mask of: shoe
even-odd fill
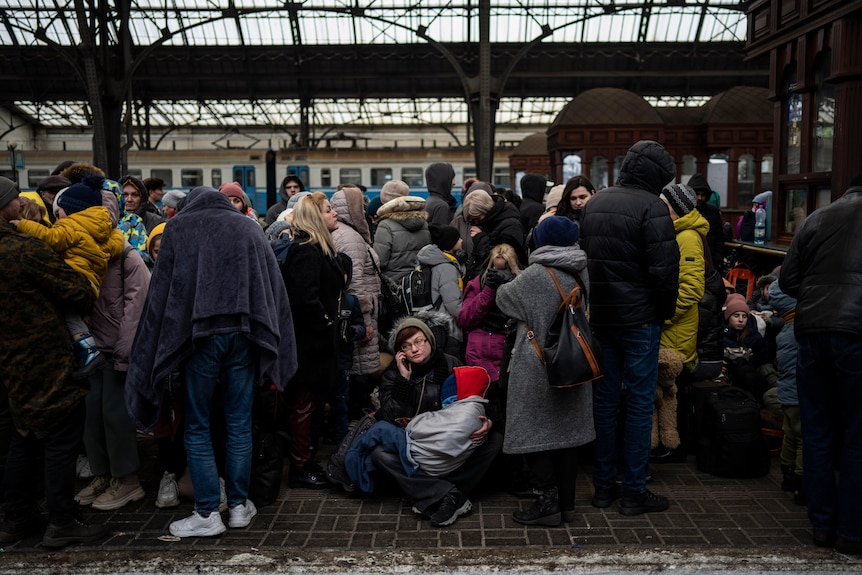
[[[161,478],[157,498],[155,504],[157,508],[167,508],[179,506],[179,491],[176,479],[176,474],[165,472]]]
[[[686,455],[682,449],[670,449],[661,445],[650,452],[649,462],[655,464],[674,463],[681,463],[686,461]]]
[[[349,477],[335,465],[328,465],[325,473],[328,480],[333,484],[342,488],[346,493],[353,493],[356,489],[356,485],[350,481]]]
[[[254,504],[251,500],[246,500],[246,502],[232,507],[229,511],[229,519],[228,526],[232,528],[243,528],[248,526],[252,519],[257,514],[257,510]]]
[[[316,489],[329,487],[331,485],[322,469],[318,466],[312,463],[308,463],[303,467],[295,470],[291,469],[288,476],[288,484],[290,488],[312,488]]]
[[[94,542],[107,536],[109,532],[107,525],[93,525],[81,518],[76,518],[61,522],[57,522],[51,521],[47,527],[42,540],[42,546],[50,548],[59,548],[74,543],[83,543]]]
[[[513,512],[512,516],[515,522],[525,525],[540,525],[552,527],[558,526],[561,522],[561,514],[558,499],[558,492],[557,488],[553,488],[544,491],[536,490],[538,497],[536,501],[531,507],[526,510]]]
[[[72,374],[72,378],[76,380],[85,379],[105,365],[106,361],[105,356],[98,351],[94,338],[91,334],[87,333],[76,338],[72,344],[72,350],[75,356],[77,366]]]
[[[472,509],[472,504],[466,496],[455,488],[452,488],[441,501],[437,510],[431,516],[430,521],[432,526],[437,527],[442,527],[450,525],[456,521],[458,517],[467,513]]]
[[[840,553],[850,555],[862,555],[862,541],[849,541],[839,536],[835,542],[835,550]]]
[[[668,500],[663,496],[652,493],[650,490],[646,489],[643,493],[628,491],[623,494],[620,501],[620,514],[628,516],[639,515],[644,513],[653,512],[658,512],[666,510],[669,506]]]
[[[823,531],[813,530],[812,539],[815,546],[826,548],[833,548],[836,544],[836,533],[833,531]]]
[[[111,478],[107,476],[95,476],[87,487],[83,488],[75,497],[75,500],[81,505],[90,505],[111,486]]]
[[[45,527],[44,521],[37,515],[32,515],[19,521],[7,520],[0,522],[0,544],[11,544],[43,531]]]
[[[567,523],[573,522],[576,518],[576,514],[574,509],[570,509],[568,510],[561,510],[561,518],[562,522]]]
[[[178,537],[203,537],[219,535],[227,531],[219,512],[211,512],[208,517],[203,517],[195,510],[191,516],[171,523],[169,529],[171,534]]]
[[[79,454],[77,458],[76,465],[76,477],[82,479],[91,479],[94,475],[91,470],[88,457],[84,455]]]
[[[795,491],[797,486],[796,481],[797,476],[791,467],[785,465],[781,465],[782,477],[781,487],[782,491],[787,492],[791,492]]]
[[[141,500],[145,497],[145,493],[135,473],[124,478],[112,478],[110,482],[110,487],[95,499],[92,504],[93,509],[105,511],[115,510],[123,507],[128,503]]]
[[[621,493],[621,489],[619,485],[614,484],[612,487],[606,488],[596,488],[591,504],[595,507],[600,508],[606,508],[612,505],[614,501],[620,497]]]
[[[225,480],[221,477],[219,478],[220,490],[220,495],[219,512],[224,512],[228,510],[228,504],[225,486]]]

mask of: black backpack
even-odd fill
[[[767,443],[762,433],[762,424],[759,405],[750,393],[733,386],[726,386],[710,392],[703,400],[702,411],[697,418],[698,436],[696,459],[698,469],[714,476],[736,478],[751,478],[764,476],[768,473],[770,465],[770,455]]]
[[[424,266],[418,263],[413,270],[401,279],[401,295],[404,301],[404,305],[410,314],[433,309],[439,309],[443,298],[439,295],[437,301],[432,301],[432,291],[431,282],[433,266]]]

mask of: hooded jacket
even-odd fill
[[[348,255],[352,262],[351,282],[347,289],[347,293],[354,295],[359,302],[365,325],[373,327],[374,336],[366,343],[358,342],[354,348],[352,373],[367,374],[378,372],[380,365],[380,357],[377,339],[377,323],[378,297],[380,293],[380,280],[376,270],[380,267],[378,255],[370,246],[370,235],[364,215],[362,192],[355,188],[346,188],[334,193],[331,199],[331,207],[336,211],[339,225],[331,234],[337,251]]]
[[[286,191],[286,183],[292,181],[299,184],[299,193],[306,191],[304,185],[299,177],[293,176],[288,176],[283,181],[279,188],[279,200],[269,208],[266,212],[264,219],[265,226],[268,226],[274,222],[278,216],[280,214],[289,207],[288,204],[291,198]]]
[[[675,172],[673,160],[661,145],[653,141],[640,141],[630,148],[623,160],[616,185],[596,193],[584,207],[581,222],[582,245],[588,255],[591,281],[591,325],[603,328],[626,328],[649,323],[659,323],[674,316],[678,294],[680,256],[673,225],[666,206],[658,197],[663,186],[673,179]]]
[[[165,219],[159,212],[157,207],[150,203],[149,198],[149,191],[143,183],[137,178],[133,176],[126,176],[120,180],[122,185],[132,185],[141,193],[141,205],[133,212],[142,219],[145,228],[148,234],[157,225],[165,221]]]
[[[544,213],[545,207],[543,203],[546,187],[546,179],[538,174],[526,174],[521,180],[520,185],[523,199],[520,208],[520,220],[524,236],[537,225],[539,217]]]
[[[374,239],[374,250],[379,258],[380,268],[384,275],[397,283],[415,267],[419,250],[432,242],[427,219],[429,214],[423,210],[415,209],[412,204],[395,199],[382,206],[378,212],[379,220]],[[383,210],[392,202],[400,206],[393,211]]]
[[[675,311],[673,317],[664,321],[660,342],[660,347],[674,350],[684,356],[684,362],[688,363],[697,358],[697,339],[699,323],[699,303],[703,297],[705,289],[704,239],[709,229],[709,224],[697,210],[693,210],[673,222],[680,254],[679,265],[680,269],[678,294]]]
[[[428,214],[428,222],[432,224],[449,225],[452,220],[457,201],[452,194],[452,185],[455,174],[452,164],[444,163],[436,163],[429,166],[426,170],[425,175],[428,192],[428,199],[425,208]]]
[[[768,289],[769,300],[772,305],[774,312],[784,320],[784,324],[775,338],[775,366],[778,374],[777,391],[779,402],[783,405],[794,406],[799,405],[796,378],[796,370],[798,351],[798,345],[795,334],[795,312],[797,305],[797,301],[782,291],[779,280],[771,283]]]
[[[432,267],[431,280],[431,302],[441,301],[440,309],[445,311],[457,320],[460,311],[462,298],[460,266],[454,257],[446,254],[436,244],[429,244],[421,249],[417,255],[419,263],[424,266]]]

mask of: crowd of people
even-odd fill
[[[575,520],[576,476],[584,445],[593,444],[591,505],[630,515],[664,511],[671,502],[647,488],[651,463],[683,459],[692,436],[672,411],[655,443],[655,411],[697,378],[725,378],[749,391],[783,420],[782,485],[808,506],[816,544],[862,552],[858,482],[859,328],[853,317],[859,261],[850,254],[861,180],[840,201],[815,213],[798,232],[784,265],[762,280],[750,301],[712,281],[723,270],[721,217],[702,174],[677,184],[674,160],[658,142],[639,141],[628,150],[614,185],[599,191],[580,174],[550,189],[544,176],[528,173],[521,181],[522,199],[482,181],[467,180],[456,201],[452,165],[434,163],[426,169],[427,199],[411,196],[406,182],[388,181],[372,202],[359,184],[345,183],[331,196],[309,191],[295,175],[283,179],[278,202],[259,219],[238,183],[193,188],[188,194],[164,191],[164,181],[127,176],[114,183],[90,163],[62,165],[31,194],[20,194],[15,183],[0,177],[0,292],[4,297],[2,374],[14,429],[6,461],[0,543],[10,543],[43,530],[45,547],[99,540],[109,528],[86,520],[82,509],[113,510],[146,497],[138,473],[137,431],[152,433],[158,445],[156,506],[177,507],[183,497],[195,501],[192,513],[168,526],[175,537],[212,536],[248,526],[265,500],[252,461],[252,447],[265,431],[283,439],[290,489],[346,488],[368,492],[396,485],[433,527],[449,526],[473,508],[471,499],[496,465],[516,492],[519,480],[535,497],[532,506],[511,513],[517,524],[554,526]],[[601,350],[601,379],[565,390],[551,386],[540,350],[567,292],[587,286],[582,305]],[[384,293],[418,290],[414,276],[428,283],[429,304],[413,309],[405,298],[396,318]],[[345,454],[337,477],[319,454],[324,440]],[[92,481],[75,494],[76,462],[85,455]],[[351,423],[365,416],[371,421],[362,433],[351,433]],[[37,505],[46,498],[47,526]],[[742,350],[723,361],[724,349]]]

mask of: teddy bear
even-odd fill
[[[655,405],[653,412],[653,420],[651,442],[652,449],[658,448],[659,444],[670,450],[674,450],[678,448],[681,442],[677,427],[677,395],[678,389],[674,381],[682,371],[685,357],[681,354],[671,349],[663,348],[659,350],[659,358],[658,381]]]

